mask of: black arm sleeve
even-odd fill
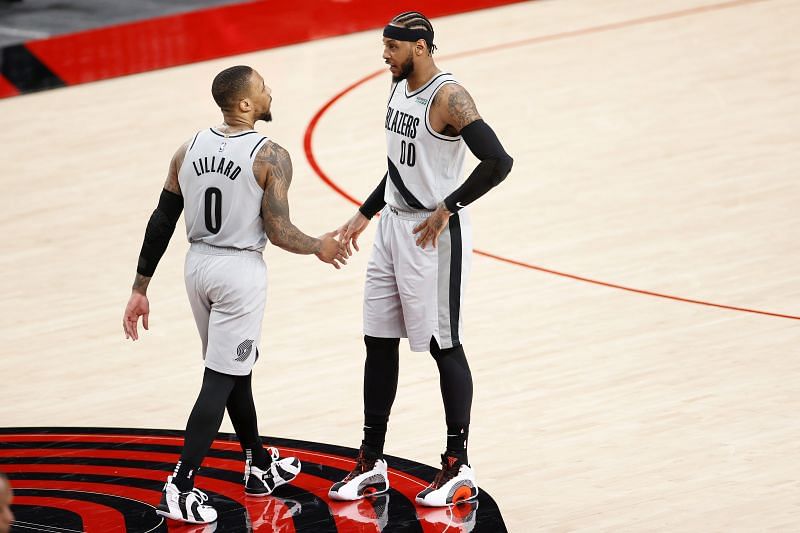
[[[146,228],[144,239],[138,262],[137,272],[143,276],[152,277],[158,263],[166,250],[184,206],[183,196],[164,189],[161,193],[158,204],[150,218]]]
[[[359,208],[359,210],[366,218],[370,219],[386,205],[384,198],[386,182],[388,174],[387,172],[376,188]]]
[[[483,120],[479,119],[469,124],[461,130],[461,136],[474,155],[481,161],[462,185],[447,197],[444,201],[445,207],[453,213],[473,202],[504,180],[512,168],[513,160],[505,151],[495,133]]]

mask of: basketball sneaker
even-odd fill
[[[334,484],[330,489],[328,494],[330,498],[335,500],[350,501],[385,492],[389,489],[389,484],[386,461],[372,456],[362,446],[359,452],[354,469],[341,481]]]
[[[254,465],[250,459],[246,460],[245,465],[244,479],[245,485],[245,493],[250,496],[265,496],[270,494],[278,487],[288,483],[294,479],[300,472],[301,468],[301,464],[298,458],[294,457],[288,457],[281,459],[277,448],[269,447],[268,450],[272,460],[269,466],[265,469],[261,469]]]
[[[433,526],[435,531],[450,531],[462,533],[470,533],[475,529],[478,505],[478,500],[467,500],[451,506],[439,507],[416,507],[416,513],[420,522]]]
[[[441,455],[442,461],[442,467],[431,484],[416,496],[416,502],[421,505],[433,507],[448,506],[466,500],[472,499],[478,495],[478,489],[475,479],[474,472],[470,466],[463,462],[457,457],[446,453]]]
[[[196,488],[182,493],[172,481],[173,477],[169,476],[162,492],[161,500],[156,510],[156,514],[172,519],[195,524],[204,524],[213,522],[217,520],[217,511],[212,507],[204,503],[209,499],[205,493]]]

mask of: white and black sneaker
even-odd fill
[[[270,447],[266,449],[270,452],[272,461],[266,470],[261,469],[252,464],[250,459],[246,460],[244,473],[245,493],[250,496],[266,496],[270,494],[278,487],[292,481],[300,472],[301,468],[301,464],[298,458],[294,457],[288,457],[281,459],[276,448]]]
[[[442,468],[437,474],[433,482],[416,496],[415,500],[417,504],[431,507],[448,506],[477,497],[479,492],[473,469],[456,456],[446,453],[441,456]]]
[[[334,484],[329,490],[328,494],[331,499],[343,501],[351,501],[389,491],[389,484],[386,460],[369,456],[362,445],[354,469],[341,481]]]
[[[173,477],[169,476],[162,492],[162,498],[156,510],[156,514],[172,519],[195,524],[204,524],[216,521],[218,516],[214,508],[204,503],[209,499],[205,493],[196,488],[182,493],[172,481]]]

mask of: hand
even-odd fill
[[[320,249],[315,255],[322,261],[333,265],[336,269],[340,269],[342,265],[346,264],[346,256],[343,245],[334,238],[339,234],[339,230],[335,230],[319,237],[320,243]]]
[[[357,241],[359,236],[369,224],[370,220],[359,211],[357,211],[353,217],[342,226],[338,230],[340,237],[341,243],[346,253],[345,257],[350,257],[353,253],[351,247],[351,242],[356,251],[360,251]]]
[[[138,340],[138,332],[137,328],[139,316],[142,316],[142,323],[145,330],[149,329],[148,319],[149,315],[149,302],[146,295],[138,291],[134,290],[131,295],[125,310],[123,318],[123,328],[127,339]]]
[[[413,229],[413,233],[418,235],[416,240],[416,244],[424,249],[429,241],[435,249],[439,237],[444,230],[452,213],[449,212],[442,202],[440,203],[435,211],[425,220]]]

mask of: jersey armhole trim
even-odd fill
[[[267,138],[268,137],[262,137],[256,144],[250,153],[250,157],[251,161],[253,159],[254,155],[259,147]]]
[[[455,142],[461,140],[461,135],[453,137],[444,135],[437,132],[431,127],[429,120],[429,115],[430,107],[435,98],[436,95],[441,88],[443,86],[451,83],[458,84],[457,80],[449,79],[441,82],[439,86],[435,88],[430,97],[426,106],[425,115],[425,126],[429,133],[434,137],[440,140],[451,142]]]
[[[186,152],[187,155],[192,149],[200,133],[200,131],[198,131],[195,135],[192,141],[192,142]]]

